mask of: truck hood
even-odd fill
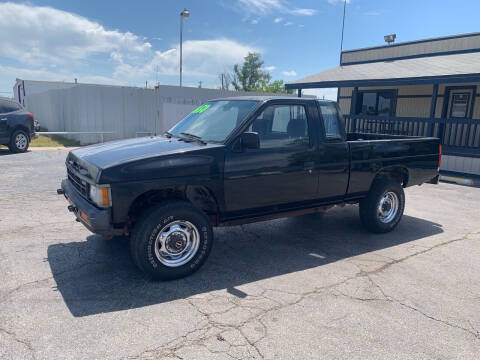
[[[67,167],[90,178],[97,183],[111,183],[128,181],[149,180],[185,176],[195,176],[218,173],[218,164],[223,158],[223,144],[201,144],[197,142],[187,142],[176,138],[154,137],[146,137],[123,140],[88,146],[71,151],[67,158]]]
[[[100,144],[92,145],[76,149],[71,152],[74,156],[91,164],[99,168],[100,170],[105,169],[129,162],[155,157],[163,155],[178,154],[209,147],[209,145],[202,145],[196,142],[187,142],[173,138],[159,137],[146,137],[115,141]]]

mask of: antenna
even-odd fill
[[[346,10],[346,6],[347,0],[344,0],[344,6],[343,17],[342,26],[341,41],[341,45],[340,54],[342,53],[343,49],[344,31],[345,20]]]

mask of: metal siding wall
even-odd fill
[[[350,98],[347,98],[343,99],[339,99],[339,102],[340,112],[344,115],[350,114],[351,99]]]
[[[475,49],[480,48],[480,35],[468,37],[443,40],[438,40],[411,44],[407,44],[395,46],[387,46],[380,48],[367,49],[353,52],[344,52],[342,55],[342,62],[344,63],[362,61],[376,60],[422,54],[428,54],[440,52],[453,51],[469,49]]]
[[[455,156],[446,155],[442,157],[442,161],[441,170],[451,171],[456,172],[460,172],[478,175],[480,174],[480,158],[476,158]]]
[[[351,96],[353,91],[353,88],[351,87],[343,87],[345,88],[340,88],[340,96]]]
[[[395,116],[402,117],[418,117],[427,118],[430,116],[430,112],[431,98],[398,98],[397,101],[396,112]]]
[[[158,90],[139,88],[81,84],[77,84],[66,88],[57,88],[49,83],[45,85],[48,91],[34,93],[25,97],[26,108],[33,113],[41,126],[47,127],[49,131],[108,132],[116,133],[104,135],[104,141],[148,135],[144,133],[161,134],[176,123],[197,106],[211,99],[229,96],[254,95],[270,95],[264,94],[216,90],[170,86],[160,86]],[[100,140],[100,135],[69,135],[68,137],[79,140],[83,144],[94,143]],[[36,84],[37,88],[41,88],[42,84]]]

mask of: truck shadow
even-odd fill
[[[324,215],[312,215],[233,227],[216,229],[214,247],[207,262],[198,272],[187,278],[166,282],[155,282],[148,279],[134,266],[130,258],[127,238],[117,241],[106,241],[95,235],[88,236],[86,241],[54,244],[48,247],[48,260],[59,291],[73,316],[80,317],[107,312],[120,311],[162,303],[225,288],[232,294],[240,297],[245,296],[236,286],[317,267],[351,257],[407,243],[443,232],[440,224],[405,215],[395,232],[380,235],[370,234],[363,230],[359,221],[357,207],[350,206],[343,209],[334,209]]]
[[[9,155],[13,154],[8,150],[10,149],[4,148],[0,148],[0,156]]]

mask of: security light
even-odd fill
[[[388,34],[390,35],[385,35],[384,37],[385,43],[386,41],[389,45],[393,43],[394,43],[394,42],[396,38],[396,34]]]

